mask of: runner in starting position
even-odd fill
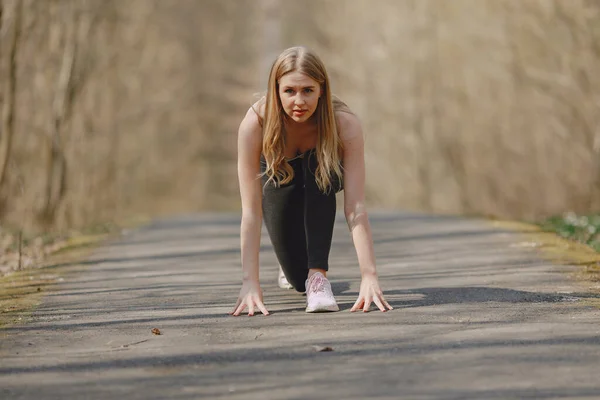
[[[259,254],[261,227],[263,217],[280,266],[279,286],[306,292],[307,312],[339,311],[327,277],[328,265],[336,210],[336,192],[344,189],[344,212],[358,257],[361,275],[361,283],[358,298],[350,311],[368,311],[373,302],[382,312],[392,308],[381,292],[376,271],[371,231],[365,204],[365,175],[363,134],[359,120],[344,103],[332,96],[328,76],[322,62],[314,53],[303,47],[293,47],[282,52],[274,63],[269,76],[267,94],[250,108],[240,125],[238,140],[238,173],[242,205],[241,242],[243,281],[237,302],[230,314],[237,316],[247,308],[250,316],[258,309],[267,316],[259,281]]]

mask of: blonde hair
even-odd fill
[[[330,89],[329,79],[324,65],[320,59],[311,51],[303,47],[293,47],[283,51],[274,62],[269,75],[264,116],[261,121],[263,132],[262,153],[266,163],[266,171],[262,174],[267,176],[267,184],[272,181],[276,186],[289,183],[294,178],[294,171],[285,158],[285,139],[284,124],[286,115],[283,109],[278,91],[280,78],[288,73],[296,71],[303,73],[317,82],[321,87],[321,97],[314,113],[317,124],[317,136],[316,155],[318,162],[318,166],[315,172],[316,182],[320,190],[328,193],[332,187],[332,179],[334,175],[342,182],[342,143],[339,137],[335,117],[335,111],[342,111],[351,113],[350,109],[341,101],[333,96]]]

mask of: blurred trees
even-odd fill
[[[271,61],[284,47],[301,44],[314,48],[327,64],[336,93],[352,107],[363,122],[367,140],[368,195],[371,206],[415,208],[439,212],[489,214],[517,218],[535,218],[570,209],[577,211],[597,209],[600,203],[600,3],[590,0],[527,0],[523,1],[433,0],[307,0],[303,3],[268,0],[168,0],[0,0],[0,99],[2,110],[0,138],[0,216],[2,224],[32,229],[75,227],[137,213],[159,214],[165,212],[237,209],[239,204],[235,171],[236,128],[256,93],[264,90]]]
[[[237,6],[231,2],[182,0],[177,1],[135,0],[124,2],[109,0],[2,0],[2,15],[0,89],[3,113],[0,149],[12,149],[0,161],[7,159],[2,193],[6,200],[1,212],[2,225],[35,229],[78,227],[135,213],[155,213],[213,208],[230,209],[238,204],[230,194],[236,191],[236,180],[229,177],[235,172],[235,132],[240,116],[251,102],[259,77],[250,73],[255,64],[253,36],[246,33],[258,30],[251,16],[257,12],[250,2]],[[15,25],[17,9],[23,9],[21,35]],[[12,146],[5,146],[13,131]]]
[[[283,24],[290,27],[289,42],[301,42],[317,49],[330,67],[338,92],[363,119],[367,138],[368,187],[371,203],[387,207],[403,206],[440,212],[486,214],[508,217],[535,218],[569,209],[581,211],[599,209],[600,87],[600,3],[596,1],[527,0],[523,1],[433,0],[330,1],[309,0],[295,6]],[[310,15],[309,35],[292,25],[303,9],[320,11]]]
[[[0,213],[5,209],[7,201],[7,195],[5,190],[8,166],[10,160],[12,148],[12,140],[14,133],[15,98],[16,86],[16,54],[21,34],[22,8],[22,4],[13,2],[11,9],[7,10],[3,1],[0,4],[0,34],[10,30],[10,34],[2,34],[6,37],[6,46],[2,46],[0,56],[0,60],[5,61],[0,69],[5,77],[4,83],[5,89],[2,93],[2,121],[0,135]]]

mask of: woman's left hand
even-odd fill
[[[376,275],[370,275],[362,278],[358,298],[354,305],[349,311],[354,312],[361,309],[365,312],[368,312],[372,302],[383,312],[394,309],[385,299],[379,285],[378,279]]]

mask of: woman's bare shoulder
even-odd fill
[[[262,126],[262,122],[264,118],[266,102],[266,97],[264,96],[261,98],[253,104],[251,108],[258,117],[258,119]]]
[[[247,135],[255,136],[262,132],[262,124],[259,116],[254,110],[251,106],[247,111],[239,126],[239,132],[240,136],[249,136]]]
[[[358,117],[353,113],[349,111],[345,110],[335,111],[336,126],[337,125],[340,138],[344,141],[351,140],[357,136],[362,136],[362,130],[361,123]]]

